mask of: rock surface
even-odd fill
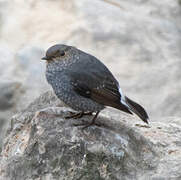
[[[16,112],[16,103],[19,99],[22,93],[21,83],[14,81],[0,81],[0,153],[1,151],[1,145],[5,135],[5,132],[9,122],[8,119],[10,117]]]
[[[47,92],[30,104],[28,108],[16,115],[11,120],[11,124],[8,130],[0,160],[0,179],[13,180],[17,179],[20,180],[32,179],[53,180],[58,179],[71,180],[75,179],[90,180],[95,179],[120,180],[140,179],[138,180],[153,179],[181,179],[181,124],[180,118],[170,119],[166,119],[167,123],[152,123],[148,126],[132,116],[119,112],[105,116],[103,112],[96,121],[102,126],[93,126],[83,130],[81,126],[75,126],[75,124],[79,124],[83,121],[90,121],[92,117],[85,116],[80,119],[64,119],[68,115],[70,109],[66,107],[57,99],[53,93]]]

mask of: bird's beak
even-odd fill
[[[42,57],[41,60],[47,60],[49,59],[45,56],[46,57]]]

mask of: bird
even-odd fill
[[[41,59],[46,61],[46,78],[48,82],[52,87],[57,97],[76,112],[66,118],[81,117],[87,114],[91,114],[96,113],[93,117],[91,122],[86,127],[96,124],[95,121],[100,111],[104,109],[107,106],[115,108],[129,114],[135,114],[143,121],[148,124],[149,117],[147,113],[143,107],[126,96],[123,93],[120,87],[119,83],[107,67],[98,59],[92,55],[85,52],[73,46],[69,46],[64,44],[57,44],[52,46],[46,51],[46,55]]]

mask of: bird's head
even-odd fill
[[[72,52],[74,48],[74,47],[61,44],[56,44],[58,45],[55,45],[49,48],[46,52],[46,56],[42,58],[42,60],[46,60],[48,63],[61,61],[63,60],[70,59],[70,58],[73,54]]]

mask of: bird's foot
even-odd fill
[[[96,119],[99,113],[99,111],[98,111],[93,118],[90,124],[89,122],[88,125],[86,121],[84,121],[80,124],[74,124],[74,126],[85,126],[81,129],[85,129],[89,127],[94,125],[98,126],[102,126],[94,121],[96,120]]]
[[[73,112],[70,112],[71,115],[65,117],[66,119],[75,118],[73,119],[78,119],[84,116],[85,115],[92,115],[92,112],[81,112],[77,113]]]

